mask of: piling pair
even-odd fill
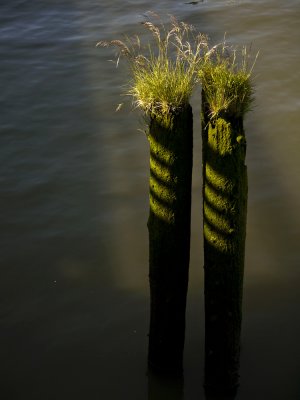
[[[247,174],[245,164],[246,146],[242,119],[219,117],[212,121],[208,121],[206,110],[205,95],[203,95],[203,115],[202,126],[203,148],[203,216],[205,292],[205,384],[208,389],[234,390],[238,382],[239,353],[242,311],[242,296],[246,223],[247,187]],[[149,238],[149,254],[151,307],[148,361],[150,366],[159,372],[170,374],[182,374],[185,325],[185,314],[189,267],[190,235],[193,121],[192,108],[188,105],[176,115],[160,119],[152,118],[149,128],[150,158],[150,213],[148,222]]]
[[[211,47],[206,36],[196,32],[193,27],[171,17],[171,28],[167,31],[162,23],[160,28],[149,20],[143,24],[152,34],[156,44],[154,49],[148,44],[148,56],[144,56],[138,36],[128,43],[117,40],[99,43],[101,47],[116,46],[120,54],[127,57],[133,77],[127,93],[133,97],[136,106],[143,110],[148,119],[148,130],[147,135],[150,147],[150,212],[148,221],[149,239],[149,272],[151,304],[148,359],[149,365],[154,371],[174,375],[182,375],[185,328],[185,315],[188,280],[190,245],[192,163],[193,155],[193,115],[189,100],[194,87],[199,82],[202,87],[202,146],[204,262],[205,284],[205,385],[207,390],[227,392],[237,387],[242,309],[242,294],[245,246],[247,197],[246,142],[243,125],[243,118],[252,101],[252,89],[247,61],[248,56],[244,47],[238,62],[236,50],[224,43]]]

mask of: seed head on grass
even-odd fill
[[[131,39],[128,38],[124,41],[117,40],[107,41],[101,41],[97,45],[103,47],[115,46],[118,51],[118,57],[125,56],[129,62],[131,77],[126,94],[132,96],[134,105],[140,108],[148,115],[153,115],[169,113],[175,113],[184,108],[188,103],[194,87],[198,78],[196,73],[203,51],[207,46],[207,39],[205,35],[196,35],[193,26],[178,21],[173,17],[171,17],[171,24],[168,31],[160,20],[158,25],[146,20],[143,24],[144,28],[150,32],[154,40],[154,44],[148,44],[143,50],[139,38]]]

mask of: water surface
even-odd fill
[[[147,1],[81,1],[77,0],[32,2],[28,0],[2,1],[0,7],[0,100],[1,114],[0,156],[1,228],[0,330],[1,394],[3,399],[119,399],[125,396],[137,400],[181,397],[181,389],[163,382],[149,382],[146,373],[147,336],[149,315],[147,218],[148,214],[148,146],[139,112],[131,110],[130,100],[119,96],[127,79],[125,62],[121,62],[118,69],[108,60],[114,57],[113,51],[94,48],[99,39],[122,38],[123,34],[144,33],[141,26],[146,10],[153,10],[164,16],[172,14],[211,36],[213,43],[222,40],[225,31],[229,41],[238,44],[252,44],[253,52],[261,50],[255,69],[256,106],[245,120],[248,148],[249,198],[241,370],[241,386],[236,399],[298,399],[300,395],[298,372],[300,368],[299,265],[300,204],[299,151],[299,98],[300,76],[299,68],[300,4],[297,0],[227,1],[204,1],[194,5],[166,0],[157,5]],[[192,236],[190,284],[188,301],[183,398],[187,400],[203,399],[203,355],[204,351],[201,195],[201,134],[199,120],[199,90],[191,100],[194,112],[194,158]],[[115,114],[116,105],[125,101],[125,106]]]

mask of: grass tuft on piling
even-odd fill
[[[240,48],[227,45],[225,39],[223,43],[211,47],[204,57],[201,64],[199,65],[198,74],[205,97],[206,105],[208,109],[210,119],[214,119],[221,116],[225,116],[229,118],[234,116],[236,118],[243,117],[251,109],[254,100],[253,93],[252,73],[258,54],[258,52],[251,66],[249,66],[250,52],[251,49],[244,46]]]
[[[174,114],[186,107],[196,84],[200,83],[204,92],[210,119],[214,119],[220,116],[233,117],[243,117],[252,107],[254,98],[253,94],[252,71],[259,53],[250,67],[251,46],[237,47],[227,44],[224,37],[224,42],[211,46],[207,35],[197,32],[193,26],[179,21],[174,16],[170,17],[169,30],[165,27],[159,15],[149,12],[150,16],[149,20],[142,22],[143,27],[151,34],[153,40],[143,45],[138,34],[131,38],[127,37],[123,40],[99,41],[96,46],[105,47],[115,47],[117,51],[117,67],[121,56],[125,56],[129,64],[131,76],[126,86],[125,94],[132,97],[134,106],[143,110],[146,115],[152,116]]]
[[[159,20],[157,24],[150,21],[141,23],[152,35],[155,42],[142,47],[140,37],[127,38],[123,41],[117,40],[98,42],[97,46],[105,47],[114,46],[118,48],[118,61],[120,56],[125,56],[129,62],[131,74],[131,79],[128,85],[126,94],[132,96],[134,105],[142,110],[148,115],[161,115],[177,113],[188,105],[191,94],[198,79],[197,72],[200,63],[208,47],[208,40],[206,36],[195,31],[194,27],[183,22],[179,22],[172,16],[170,27],[167,31],[158,14],[151,14]]]

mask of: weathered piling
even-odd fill
[[[204,62],[199,70],[199,76],[202,86],[203,192],[204,271],[205,301],[205,383],[206,393],[234,394],[239,382],[239,368],[242,310],[242,303],[247,213],[247,169],[245,164],[246,150],[246,141],[243,123],[244,116],[250,110],[253,99],[253,90],[251,75],[255,60],[251,68],[248,67],[249,55],[247,47],[237,48],[224,44],[214,46],[207,54]]]
[[[233,392],[238,385],[241,325],[242,315],[242,302],[247,206],[247,169],[245,165],[246,145],[242,116],[235,117],[222,114],[214,119],[208,119],[207,106],[203,93],[203,117],[202,121],[203,153],[203,213],[204,247],[205,301],[205,386],[207,391]]]
[[[189,265],[190,243],[192,159],[193,137],[193,119],[191,106],[187,105],[183,109],[173,113],[152,116],[150,124],[148,137],[150,146],[150,212],[148,221],[149,239],[149,271],[151,306],[150,313],[149,348],[148,356],[149,366],[157,371],[174,374],[181,374],[182,370],[183,353],[185,332],[185,315]]]

